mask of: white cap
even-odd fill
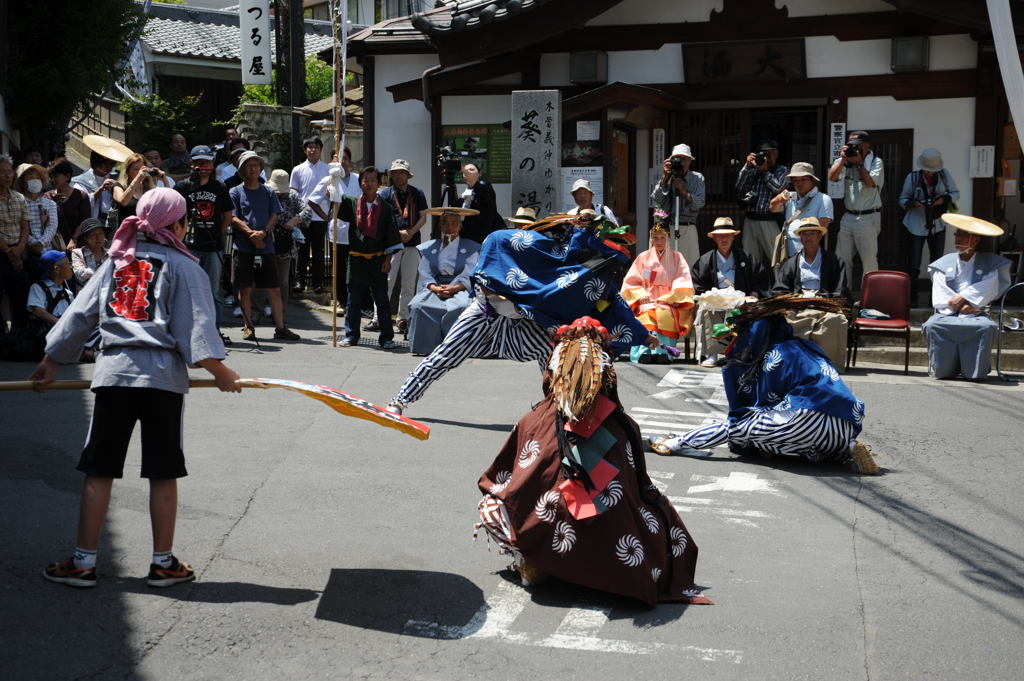
[[[573,194],[580,189],[584,189],[588,191],[592,194],[594,194],[594,191],[590,183],[587,179],[581,178],[577,178],[574,182],[570,193]]]

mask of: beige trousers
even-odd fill
[[[842,314],[812,310],[805,310],[798,312],[787,312],[787,320],[793,327],[795,337],[813,341],[820,346],[835,368],[840,373],[845,373],[846,357],[847,352],[848,324],[847,318]]]
[[[714,324],[724,323],[726,312],[721,310],[702,310],[696,314],[695,333],[700,345],[697,351],[697,361],[701,361],[706,356],[723,354],[727,346],[714,339],[712,333]]]

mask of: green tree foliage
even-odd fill
[[[203,137],[196,132],[198,123],[195,108],[202,95],[180,95],[173,92],[162,95],[158,94],[138,98],[143,104],[139,104],[126,97],[122,100],[122,107],[133,145],[140,148],[154,146],[163,149],[167,148],[172,134],[182,133],[188,142]]]
[[[333,92],[333,67],[319,59],[314,55],[310,55],[305,62],[305,97],[307,102],[313,102],[330,97]],[[268,85],[250,85],[244,86],[240,103],[252,102],[264,104],[277,105],[277,70],[275,69],[272,76],[272,83]]]
[[[133,0],[20,0],[7,3],[8,21],[8,89],[5,95],[6,112],[29,144],[42,139],[58,140],[63,132],[64,124],[78,112],[86,110],[124,74],[120,67],[128,54],[130,44],[142,34],[147,17]]]

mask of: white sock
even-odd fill
[[[95,569],[97,551],[89,551],[76,546],[74,557],[74,563],[77,568],[86,569]]]
[[[163,552],[153,552],[153,556],[152,563],[164,568],[169,568],[172,563],[172,551]]]

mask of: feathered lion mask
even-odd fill
[[[583,317],[574,321],[572,325],[563,325],[556,331],[554,348],[548,362],[550,395],[558,411],[568,421],[579,420],[591,412],[597,404],[602,387],[613,390],[617,384],[611,358],[606,349],[610,340],[609,332],[596,320],[589,317]]]

